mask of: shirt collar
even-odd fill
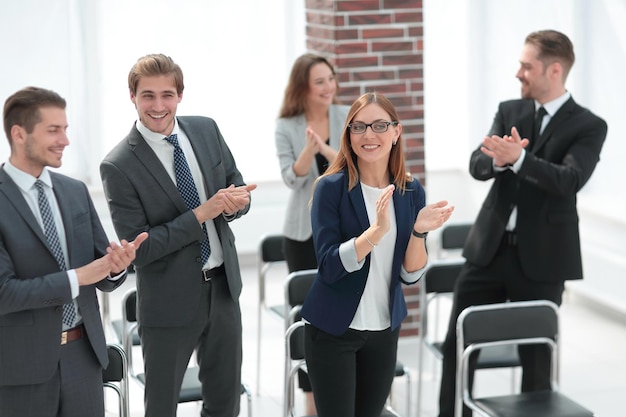
[[[159,133],[156,133],[150,130],[138,119],[136,123],[136,128],[145,139],[151,142],[162,143],[165,136]],[[179,127],[178,123],[177,118],[174,118],[175,123],[171,134],[179,134]]]
[[[571,98],[571,93],[567,90],[563,95],[547,103],[543,104],[543,106],[549,116],[553,117],[555,114],[565,102]],[[539,109],[542,105],[535,100],[535,111]]]
[[[33,188],[34,184],[37,179],[41,180],[45,184],[52,189],[52,183],[49,171],[45,166],[42,171],[38,179],[36,178],[12,165],[8,160],[4,165],[4,170],[9,176],[16,184],[19,188],[25,192],[29,192]]]

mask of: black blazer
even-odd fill
[[[488,265],[496,254],[512,209],[516,205],[518,210],[516,226],[519,256],[524,273],[531,280],[552,282],[582,278],[582,267],[576,199],[576,194],[586,183],[595,169],[607,132],[607,123],[569,98],[555,114],[536,143],[531,143],[517,175],[511,171],[497,172],[493,169],[492,160],[478,149],[473,152],[470,162],[470,174],[478,180],[495,179],[467,239],[463,254],[469,262],[482,266]],[[517,127],[522,137],[531,137],[534,109],[533,100],[512,100],[500,104],[489,134],[501,136],[510,133],[513,126]]]

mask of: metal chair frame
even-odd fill
[[[457,370],[455,416],[462,417],[463,403],[481,417],[527,416],[540,417],[593,417],[593,413],[562,394],[558,391],[559,375],[559,320],[557,304],[546,300],[536,300],[492,304],[468,307],[458,317],[456,330],[457,334]],[[551,349],[551,390],[547,391],[526,392],[505,396],[473,398],[470,388],[470,374],[469,363],[471,355],[483,349],[505,346],[515,347],[530,344],[545,344]]]

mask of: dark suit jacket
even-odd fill
[[[348,192],[348,176],[341,173],[325,177],[318,182],[314,192],[311,214],[314,242],[319,265],[317,276],[302,308],[302,316],[315,326],[330,334],[341,335],[347,330],[355,314],[367,281],[369,272],[371,255],[367,255],[364,266],[359,270],[349,273],[345,269],[338,254],[340,244],[363,233],[370,226],[360,183]],[[393,196],[397,227],[397,236],[391,273],[390,298],[391,329],[397,328],[408,313],[402,291],[400,273],[406,250],[418,212],[425,204],[425,192],[418,180],[414,179],[403,194],[396,190]]]
[[[58,365],[62,325],[62,304],[71,301],[71,291],[66,271],[60,271],[43,231],[17,186],[4,170],[0,168],[0,305],[0,385],[14,385],[39,384],[51,378]],[[80,267],[105,254],[108,241],[85,185],[77,180],[50,172],[54,191],[58,201],[65,228],[70,269]],[[108,363],[104,333],[102,328],[95,286],[81,286],[77,300],[89,340],[98,359],[104,368]],[[124,282],[125,276],[114,282],[105,279],[97,284],[98,289],[109,292]]]
[[[149,231],[149,237],[139,248],[134,264],[137,272],[138,286],[139,323],[150,326],[180,326],[191,320],[199,305],[202,281],[201,274],[200,243],[204,238],[204,233],[192,211],[188,210],[176,186],[155,154],[134,125],[128,136],[107,155],[99,167],[115,230],[120,238],[131,240],[144,231]],[[242,177],[235,164],[233,157],[213,119],[193,116],[189,117],[178,117],[179,126],[188,136],[203,174],[208,198],[222,188],[244,185]],[[229,288],[233,299],[238,300],[242,286],[234,236],[225,218],[220,215],[213,220],[221,242]],[[247,212],[248,207],[232,218],[239,217]]]
[[[478,149],[472,154],[470,165],[470,175],[479,180],[495,179],[467,239],[463,254],[469,262],[482,266],[488,265],[496,253],[512,209],[516,204],[518,212],[516,226],[519,256],[524,273],[531,280],[552,282],[582,278],[582,266],[576,200],[576,195],[590,177],[597,163],[607,132],[607,125],[603,120],[577,104],[570,97],[551,119],[537,143],[531,143],[518,175],[509,170],[499,173],[492,168],[492,160]],[[514,100],[501,103],[489,134],[502,136],[510,133],[512,127],[516,125],[522,137],[531,137],[534,109],[533,100]]]

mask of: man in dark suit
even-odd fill
[[[136,249],[148,235],[142,233],[133,243],[109,244],[86,187],[83,183],[47,169],[60,167],[64,148],[70,144],[67,137],[66,101],[55,92],[35,87],[28,87],[17,92],[6,100],[3,113],[4,128],[11,148],[9,160],[0,167],[0,365],[0,416],[61,417],[104,416],[102,369],[108,365],[108,357],[95,288],[109,292],[123,283],[126,277],[126,268],[134,258]]]
[[[141,57],[129,72],[130,97],[136,107],[139,119],[125,139],[106,156],[101,165],[101,175],[117,236],[131,237],[149,230],[150,237],[138,252],[136,262],[140,330],[146,375],[145,416],[175,416],[181,383],[191,355],[196,348],[203,398],[202,416],[229,417],[238,415],[241,390],[242,333],[239,297],[242,285],[234,237],[228,223],[248,212],[251,192],[257,185],[245,185],[231,153],[214,121],[204,117],[176,117],[177,104],[181,101],[184,88],[182,70],[171,58],[161,54]],[[195,202],[189,201],[191,193]]]
[[[456,340],[455,330],[457,316],[467,306],[522,300],[547,299],[560,305],[565,280],[582,279],[582,268],[576,200],[576,195],[589,179],[597,163],[607,132],[607,125],[602,119],[575,103],[564,83],[574,62],[573,46],[565,34],[550,30],[528,34],[523,48],[517,77],[521,83],[522,99],[501,103],[489,133],[471,157],[470,172],[473,177],[483,181],[493,179],[493,184],[470,232],[463,253],[467,261],[455,287],[453,309],[445,342],[440,401],[440,417],[453,417],[455,404]],[[549,352],[535,347],[518,348],[523,368],[522,391],[550,389]],[[464,415],[471,415],[470,410],[464,406]]]

